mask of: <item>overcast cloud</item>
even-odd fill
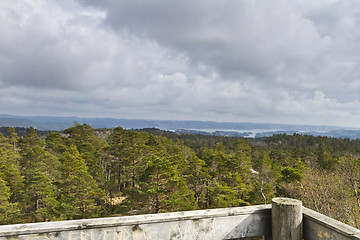
[[[360,24],[360,1],[354,0],[269,0],[208,0],[204,1],[132,0],[0,0],[0,113],[23,115],[39,115],[162,119],[285,123],[351,126],[360,127]]]

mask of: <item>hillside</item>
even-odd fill
[[[0,224],[88,218],[122,214],[149,213],[228,207],[268,203],[273,197],[280,196],[301,199],[305,206],[359,228],[360,210],[359,206],[360,166],[360,140],[354,140],[295,134],[291,135],[281,134],[263,138],[246,138],[181,134],[152,128],[134,131],[119,127],[112,129],[95,129],[86,124],[77,124],[60,132],[36,132],[34,128],[28,128],[25,135],[19,138],[14,128],[7,128],[7,137],[0,135],[0,202]],[[38,134],[45,133],[40,138]]]

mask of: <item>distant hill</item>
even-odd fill
[[[70,127],[76,122],[80,124],[86,123],[90,125],[94,128],[114,128],[120,126],[126,129],[133,129],[154,128],[188,134],[198,134],[224,136],[247,137],[264,137],[282,133],[291,134],[296,133],[320,136],[328,136],[338,138],[360,139],[360,129],[353,129],[335,126],[298,125],[281,124],[238,122],[224,122],[202,121],[186,121],[164,120],[150,120],[128,119],[106,118],[90,118],[68,117],[36,116],[20,116],[0,114],[0,127],[23,127],[27,128],[31,126],[39,130],[61,131]]]

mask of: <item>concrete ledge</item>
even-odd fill
[[[130,239],[134,240],[157,239],[204,239],[208,240],[223,239],[248,239],[252,237],[263,236],[266,240],[271,239],[272,206],[270,205],[263,205],[231,208],[213,209],[181,212],[154,214],[130,216],[92,219],[65,221],[23,224],[9,225],[4,225],[0,226],[0,240],[118,240]],[[352,227],[309,209],[302,206],[303,226],[303,236],[305,240],[326,239],[360,240],[360,230]]]
[[[303,207],[303,211],[304,239],[308,240],[319,239],[349,239],[360,240],[360,230],[352,227],[348,225],[326,216],[310,209]]]
[[[191,236],[200,239],[227,239],[258,236],[271,233],[271,227],[270,223],[271,213],[271,205],[254,206],[203,210],[180,212],[117,217],[79,220],[53,222],[22,224],[0,226],[0,239],[29,239],[40,238],[60,240],[81,239],[81,240],[94,239],[149,239],[149,235],[153,239],[186,239]],[[180,235],[182,238],[175,237]]]

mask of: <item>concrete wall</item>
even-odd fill
[[[161,239],[170,240],[181,239],[185,240],[198,239],[231,239],[248,238],[256,236],[265,236],[261,239],[271,240],[271,223],[277,219],[271,219],[271,205],[260,205],[258,206],[205,210],[182,212],[107,218],[80,220],[41,223],[8,225],[0,226],[0,240],[129,240]],[[360,240],[360,230],[356,229],[304,207],[303,208],[303,236],[305,240],[317,240],[321,239],[332,240]]]
[[[303,227],[304,239],[309,240],[318,240],[322,239],[331,240],[346,240],[351,239],[356,240],[360,240],[360,230],[340,222],[307,208],[303,207]]]
[[[175,239],[184,239],[188,240],[195,239],[234,239],[271,234],[271,205],[261,205],[259,206],[205,210],[172,213],[154,214],[123,217],[67,221],[0,226],[0,240],[107,240],[116,240]]]

